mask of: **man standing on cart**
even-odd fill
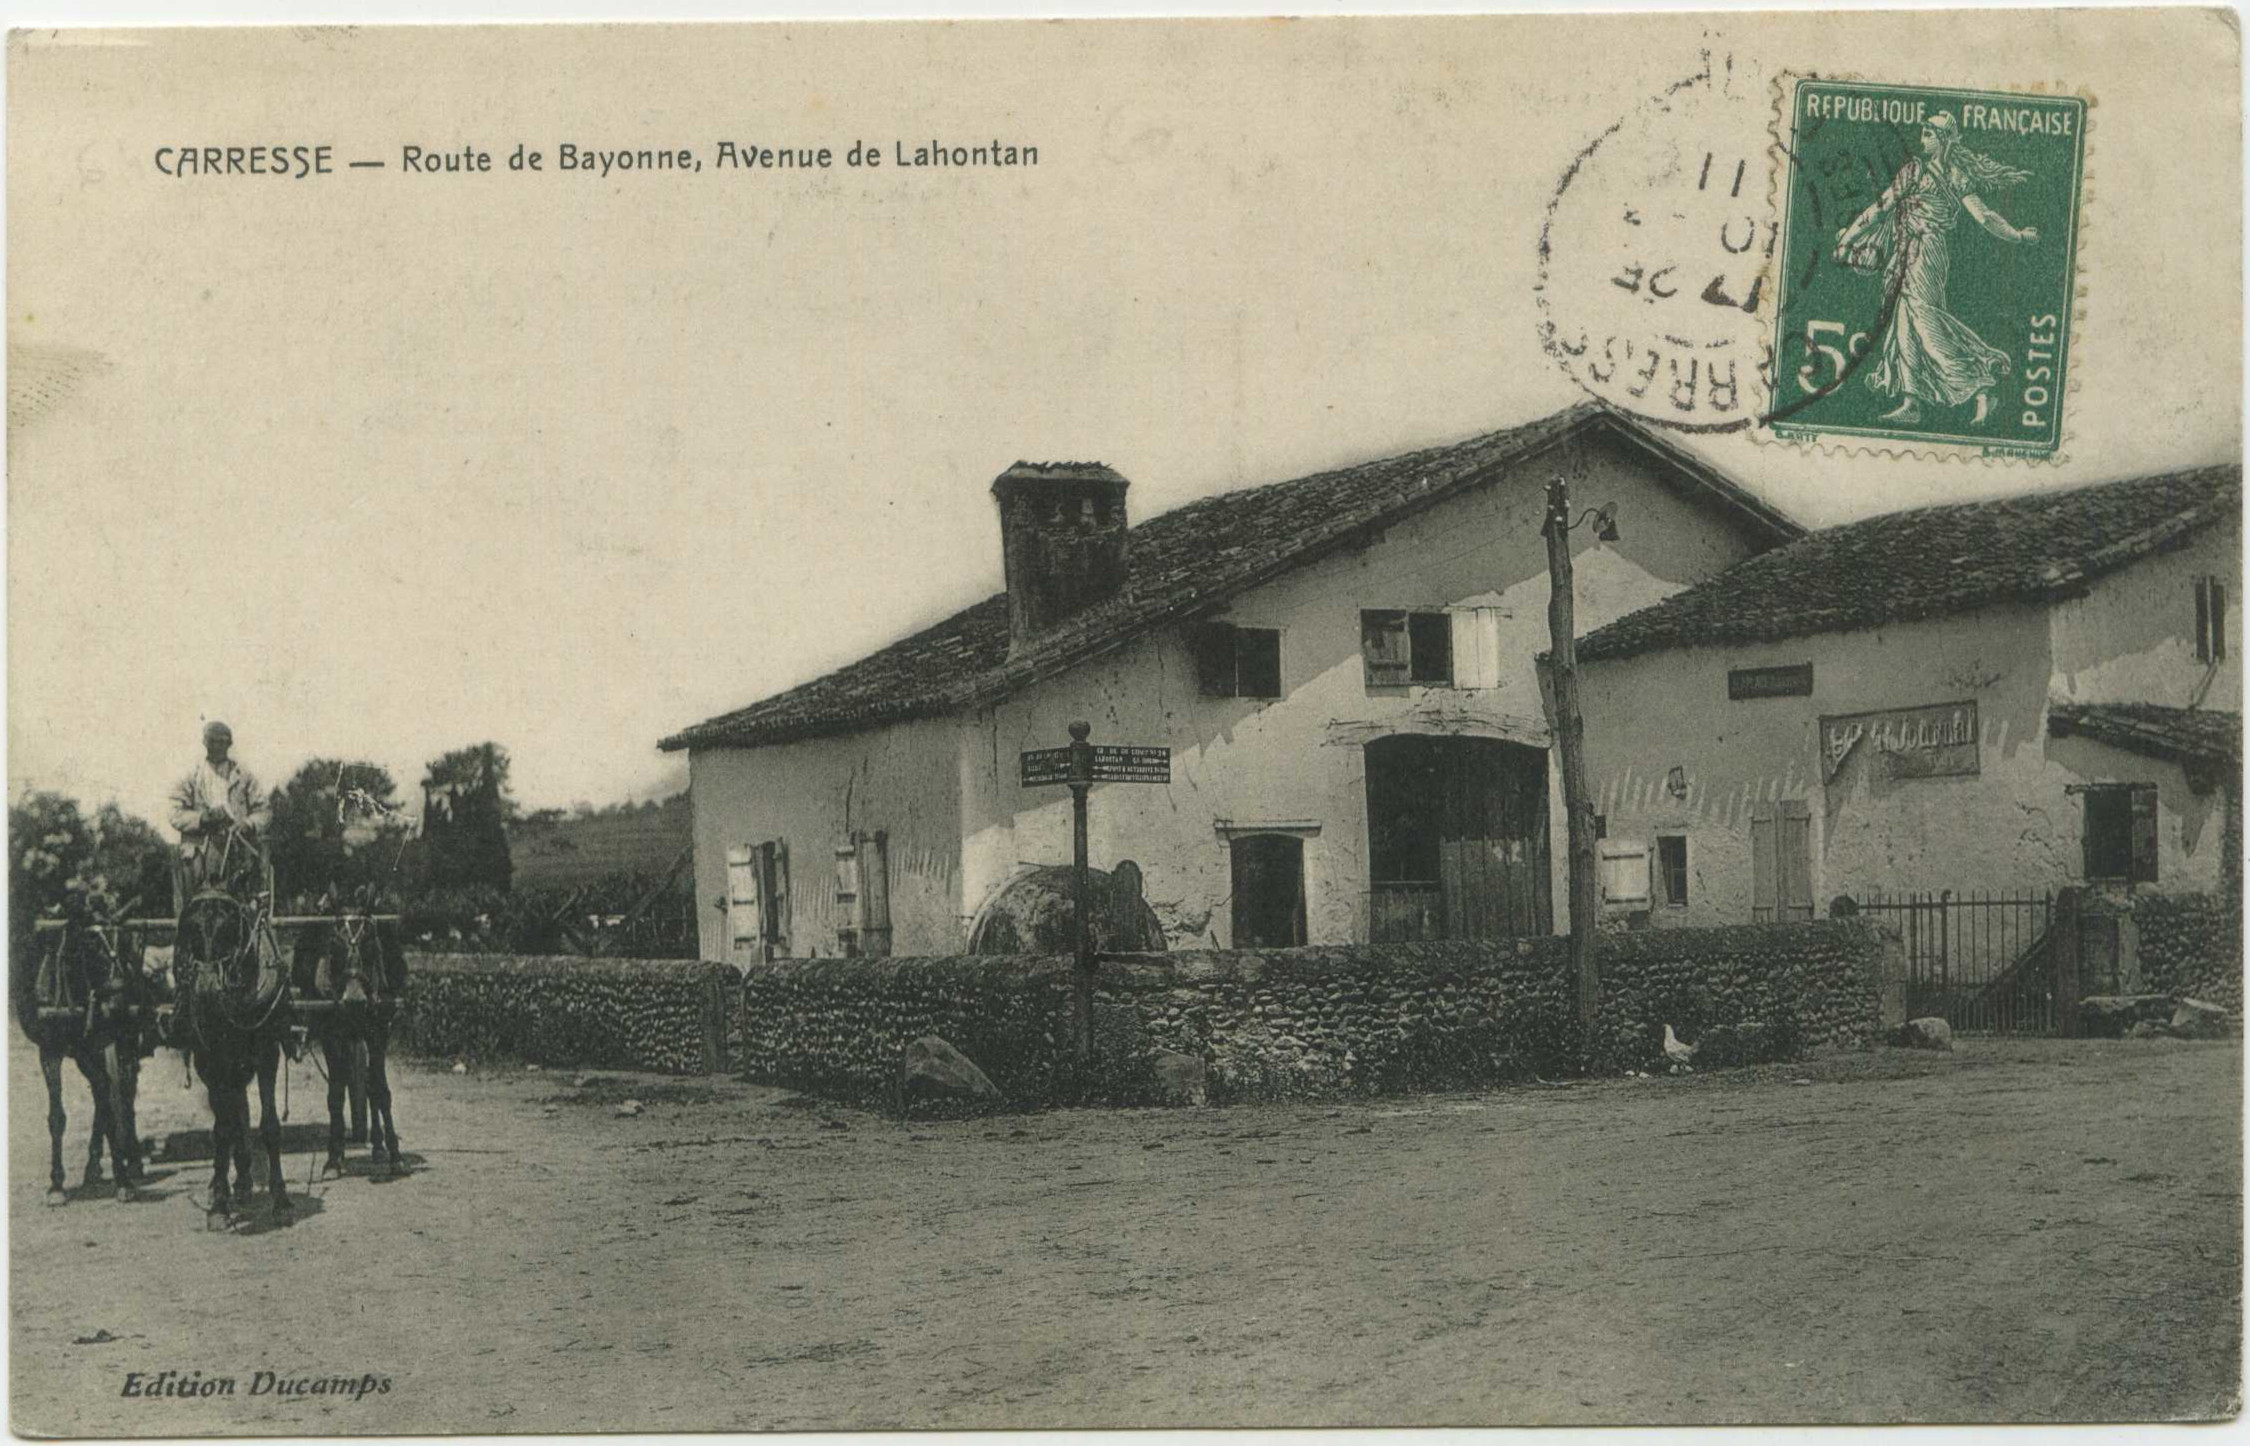
[[[253,888],[263,887],[265,835],[271,821],[271,800],[254,776],[231,758],[232,733],[224,722],[213,721],[203,728],[204,760],[174,788],[171,821],[181,837],[178,907],[206,887],[227,888],[233,880],[249,874]]]

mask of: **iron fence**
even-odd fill
[[[1907,965],[1906,1006],[1908,1017],[1940,1016],[1958,1033],[2011,1034],[2055,1034],[2058,1029],[2055,904],[2053,894],[1945,891],[1878,895],[1854,900],[1861,912],[1896,928],[1904,941]]]

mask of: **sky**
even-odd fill
[[[2241,376],[2239,41],[2207,11],[1446,20],[147,32],[12,40],[8,80],[8,768],[11,791],[45,786],[155,816],[209,717],[232,724],[240,758],[273,783],[310,755],[378,760],[411,792],[427,758],[487,738],[509,748],[526,807],[653,796],[685,784],[659,737],[836,667],[1000,587],[991,479],[1017,458],[1102,459],[1129,477],[1136,520],[1211,493],[1467,436],[1565,408],[1584,396],[1539,346],[1537,245],[1548,202],[1580,153],[1613,126],[1645,156],[1764,145],[1775,77],[1793,69],[2070,91],[2093,99],[2067,460],[2033,467],[1802,449],[1735,434],[1681,440],[1807,523],[2239,457]],[[336,173],[299,179],[162,175],[161,146],[329,144]],[[932,139],[1037,145],[1038,167],[943,171],[843,166],[850,144]],[[561,148],[691,148],[701,172],[554,170]],[[831,147],[830,170],[720,170],[718,143]],[[491,172],[405,174],[407,146],[490,154]],[[1699,106],[1652,112],[1650,100],[1698,72],[1719,76]],[[518,143],[548,158],[537,174],[508,168]]]

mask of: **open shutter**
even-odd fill
[[[1455,686],[1463,688],[1491,688],[1500,686],[1500,610],[1492,607],[1460,608],[1452,612],[1452,649]]]
[[[1362,611],[1362,649],[1366,684],[1370,687],[1405,687],[1409,684],[1410,661],[1407,615],[1402,611]]]
[[[1779,918],[1786,921],[1810,920],[1813,916],[1813,898],[1810,866],[1809,809],[1803,800],[1791,800],[1779,805],[1776,826],[1777,901]]]
[[[730,960],[737,962],[764,962],[765,930],[762,917],[762,847],[737,846],[727,849],[727,950]]]
[[[1751,832],[1753,875],[1753,922],[1773,922],[1777,916],[1778,878],[1776,826],[1774,812],[1770,806],[1758,806],[1752,811]]]
[[[2159,844],[2157,790],[2151,785],[2136,785],[2131,790],[2131,878],[2136,882],[2155,883],[2158,877],[2158,848]]]
[[[891,926],[888,897],[887,831],[878,830],[860,836],[859,865],[860,901],[860,941],[862,954],[871,957],[887,957],[890,953]]]

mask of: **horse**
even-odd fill
[[[321,1177],[334,1178],[345,1173],[345,1103],[350,1098],[354,1144],[373,1136],[373,1160],[395,1173],[404,1171],[387,1074],[387,1050],[398,998],[404,986],[404,957],[388,927],[361,910],[336,913],[325,928],[300,935],[292,976],[299,998],[324,1002],[328,1007],[308,1014],[308,1033],[322,1048],[328,1085],[329,1141]]]
[[[254,1191],[248,1088],[256,1080],[261,1109],[258,1133],[266,1154],[273,1211],[284,1216],[294,1208],[284,1180],[276,1090],[283,1045],[290,1032],[289,981],[269,915],[270,892],[240,897],[223,887],[204,887],[189,898],[180,916],[174,965],[179,999],[172,1039],[205,1084],[214,1122],[213,1176],[206,1223],[217,1228],[233,1216],[237,1196],[246,1208]],[[233,1164],[236,1194],[228,1192],[229,1162]]]
[[[106,895],[74,889],[35,968],[20,962],[11,971],[11,997],[19,1027],[38,1050],[48,1097],[51,1145],[49,1207],[67,1203],[63,1143],[67,1120],[62,1098],[63,1060],[75,1062],[94,1099],[94,1119],[82,1189],[103,1181],[102,1149],[108,1142],[118,1200],[130,1200],[143,1171],[135,1112],[139,1063],[154,1014],[152,990],[140,966],[139,951],[121,925],[131,905],[112,908]]]

